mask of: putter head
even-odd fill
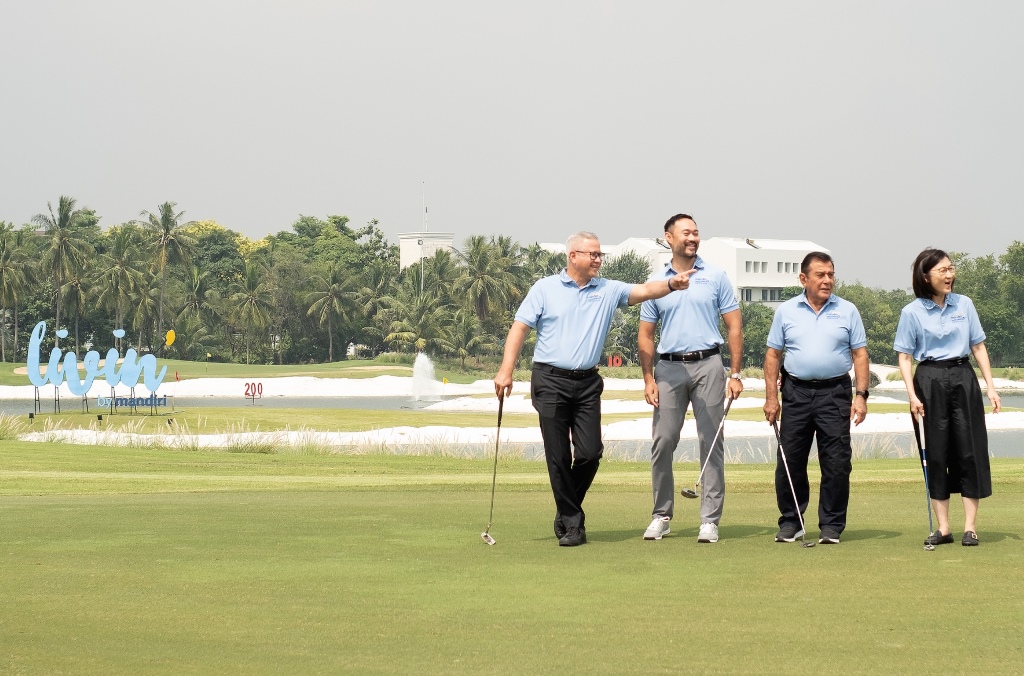
[[[687,489],[689,488],[681,490],[681,495],[686,498],[692,499],[696,499],[698,496],[695,489]]]
[[[492,546],[496,544],[496,540],[486,532],[481,533],[481,537],[486,544]]]
[[[801,547],[807,548],[811,548],[814,547],[817,543],[812,539],[811,541],[803,540],[801,543]]]
[[[927,544],[924,544],[924,550],[927,551],[934,551],[935,549],[935,545],[929,543],[925,543]]]

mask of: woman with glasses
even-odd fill
[[[949,523],[949,502],[951,493],[961,494],[965,514],[964,533],[961,542],[963,546],[978,546],[976,523],[979,500],[992,494],[984,405],[977,377],[970,363],[970,354],[974,355],[986,384],[987,395],[996,413],[1000,411],[1000,398],[994,387],[988,354],[984,342],[986,336],[971,298],[954,293],[955,268],[945,251],[928,248],[919,254],[913,264],[913,288],[916,298],[902,310],[893,347],[899,354],[899,368],[908,393],[912,416],[922,419],[928,464],[927,475],[929,493],[939,526],[925,541],[926,545],[948,544],[954,541]],[[914,374],[912,367],[913,358],[920,362]]]

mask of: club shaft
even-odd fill
[[[929,521],[929,535],[934,531],[934,525],[931,506],[930,489],[927,467],[926,445],[926,441],[924,429],[923,418],[912,414],[915,419],[919,435],[918,442],[926,490],[926,505]]]
[[[489,534],[489,530],[492,524],[496,482],[496,475],[500,438],[500,431],[503,408],[503,397],[499,397],[499,406],[498,410],[494,462],[492,478],[492,485],[490,505],[490,509],[487,527],[484,532]]]
[[[794,500],[794,504],[800,525],[802,531],[806,531],[799,503],[792,480],[784,449],[781,443],[781,437],[777,422],[773,422],[773,426],[778,443],[779,453],[782,460],[787,478]]]
[[[695,483],[694,491],[696,491],[696,487],[700,484],[704,473],[718,439],[724,429],[724,425],[733,401],[733,398],[728,398],[721,422],[711,443],[697,479]]]

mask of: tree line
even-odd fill
[[[64,196],[20,228],[0,221],[0,360],[25,362],[29,334],[37,321],[47,321],[49,337],[59,346],[56,328],[67,329],[76,353],[89,346],[153,352],[162,345],[166,331],[173,327],[178,337],[165,354],[184,360],[290,364],[328,362],[348,358],[350,345],[358,357],[375,357],[385,352],[418,353],[479,364],[497,359],[519,303],[536,280],[565,268],[565,254],[548,252],[535,243],[524,247],[510,237],[469,237],[459,249],[441,251],[400,271],[397,246],[388,243],[376,220],[356,229],[345,216],[300,216],[289,229],[254,241],[213,221],[187,221],[174,202],[166,202],[132,221],[101,229],[96,211],[79,206],[73,197]],[[974,298],[988,336],[987,345],[996,366],[1024,362],[1024,244],[1015,241],[1001,257],[952,255],[957,268],[957,290]],[[892,342],[900,310],[911,298],[905,290],[884,291],[855,284],[840,284],[835,292],[858,305],[867,329],[872,362],[895,364]],[[743,303],[745,365],[761,366],[773,310],[759,303]],[[636,364],[639,307],[616,313],[605,351]],[[640,283],[651,275],[646,259],[629,252],[605,262],[603,276]],[[111,335],[118,328],[126,330],[123,339]],[[799,293],[799,287],[789,287],[785,297]],[[528,343],[523,354],[528,360],[533,346]]]

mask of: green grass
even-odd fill
[[[979,548],[949,546],[925,553],[920,544],[927,530],[918,465],[912,461],[856,461],[848,527],[841,546],[809,549],[771,543],[776,517],[770,466],[730,465],[721,543],[696,545],[696,503],[680,500],[673,534],[658,543],[639,539],[650,513],[649,466],[606,461],[588,498],[588,546],[559,549],[551,536],[552,503],[542,462],[500,462],[492,548],[480,541],[489,506],[490,462],[439,458],[264,456],[36,445],[7,441],[0,449],[0,553],[4,565],[0,581],[0,673],[466,673],[913,672],[937,668],[936,653],[945,656],[943,666],[983,673],[1016,673],[1023,657],[1019,634],[1024,612],[1019,582],[1024,461],[994,462],[995,496],[982,502]],[[679,483],[697,473],[694,464],[679,465]],[[954,623],[936,616],[953,612]]]

